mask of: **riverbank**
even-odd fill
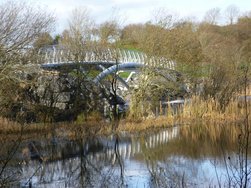
[[[88,117],[87,119],[79,117],[76,122],[47,123],[40,123],[22,124],[10,121],[0,117],[0,134],[15,135],[19,134],[26,135],[34,134],[51,136],[49,135],[55,134],[60,137],[62,136],[71,137],[71,138],[88,135],[101,135],[113,133],[127,132],[134,133],[149,131],[180,125],[187,125],[200,124],[200,122],[208,124],[221,124],[226,123],[230,124],[243,123],[246,118],[246,113],[250,114],[250,108],[247,109],[236,100],[231,101],[224,111],[220,110],[218,103],[212,99],[204,100],[198,97],[193,97],[190,101],[186,103],[178,109],[179,113],[174,113],[170,107],[166,110],[166,114],[160,114],[157,116],[153,116],[134,118],[130,114],[116,123],[108,121],[95,114]]]
[[[221,109],[219,103],[212,99],[204,100],[198,97],[193,97],[189,102],[185,102],[184,105],[177,109],[178,113],[174,113],[174,112],[170,110],[171,108],[165,110],[167,113],[163,115],[147,117],[143,117],[136,120],[129,116],[124,120],[121,121],[117,129],[121,131],[135,132],[158,128],[163,128],[180,125],[184,125],[203,124],[222,124],[226,123],[231,124],[239,124],[244,122],[246,118],[247,114],[250,114],[251,108],[250,100],[247,104],[248,105],[246,110],[245,106],[243,101],[235,100],[231,100],[228,105],[224,110]]]
[[[51,124],[47,123],[28,124],[22,125],[14,122],[10,122],[6,120],[1,119],[0,134],[5,136],[9,135],[10,139],[12,136],[21,135],[25,138],[35,137],[39,137],[41,136],[50,138],[51,137],[62,137],[71,139],[93,135],[108,135],[112,133],[118,134],[122,132],[135,133],[141,133],[157,131],[161,129],[165,129],[170,127],[184,125],[192,125],[205,124],[209,125],[224,124],[226,123],[231,124],[240,124],[244,123],[245,116],[241,115],[237,115],[215,114],[215,116],[206,114],[199,118],[197,117],[186,116],[184,114],[177,116],[166,116],[150,117],[136,121],[124,119],[119,122],[116,126],[118,128],[114,129],[112,123],[104,120],[100,121],[89,121],[78,123],[74,122],[52,123]]]

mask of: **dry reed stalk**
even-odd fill
[[[216,123],[222,124],[228,122],[228,123],[237,122],[242,120],[245,114],[243,108],[238,107],[238,101],[234,99],[231,100],[229,104],[223,113],[220,109],[220,105],[217,101],[212,98],[205,100],[198,96],[192,96],[189,102],[185,102],[182,109],[177,110],[183,113],[176,114],[173,113],[170,104],[168,106],[166,110],[166,115],[162,115],[158,117],[153,116],[145,118],[142,117],[137,119],[129,118],[126,119],[126,123],[122,123],[119,128],[120,130],[133,131],[141,130],[157,127],[164,127],[172,125],[176,123],[181,124],[191,124],[202,121],[215,124]],[[161,109],[158,110],[161,112]]]

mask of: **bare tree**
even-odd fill
[[[72,14],[68,22],[68,27],[63,33],[61,38],[58,44],[62,46],[66,49],[71,51],[71,60],[76,61],[78,61],[85,58],[86,53],[85,52],[87,51],[94,36],[93,32],[95,24],[91,17],[88,9],[84,7],[78,7],[80,8],[75,8],[72,12]]]
[[[109,43],[113,43],[117,41],[119,39],[120,35],[120,31],[118,23],[114,20],[110,21],[107,21],[103,23],[99,26],[99,34],[100,42],[104,45],[105,45]]]
[[[106,21],[102,23],[96,28],[97,32],[97,36],[98,40],[101,44],[103,46],[114,44],[119,41],[121,34],[121,27],[124,22],[124,20],[122,16],[120,14],[119,9],[113,9],[113,10],[110,16]]]
[[[23,85],[28,84],[22,81],[24,80],[20,74],[24,69],[24,64],[35,63],[35,58],[37,54],[33,54],[33,50],[32,46],[37,37],[42,33],[50,31],[53,27],[54,18],[52,14],[50,14],[45,11],[22,2],[12,1],[4,1],[0,6],[0,112],[2,116],[2,110],[4,110],[17,101],[22,102],[20,91]],[[10,150],[6,155],[1,155],[0,170],[0,180],[1,182],[6,175],[14,174],[13,170],[8,170],[8,165],[15,154],[22,140],[23,127],[22,125],[20,134]],[[0,183],[0,187],[8,185],[8,182]],[[21,110],[19,115],[22,116]],[[13,108],[9,109],[13,111]],[[8,144],[5,141],[4,144]]]
[[[33,43],[40,35],[42,33],[49,31],[53,28],[54,17],[50,14],[45,11],[42,11],[35,7],[30,6],[24,3],[19,3],[12,1],[7,1],[0,6],[0,55],[0,81],[10,80],[17,79],[15,72],[17,72],[20,67],[17,67],[17,64],[27,64],[32,60],[31,55],[31,48]],[[3,86],[3,84],[0,85]]]
[[[1,52],[4,56],[1,57],[1,65],[6,64],[14,60],[15,63],[19,63],[20,59],[16,59],[17,55],[23,55],[23,53],[26,48],[30,48],[33,42],[41,33],[49,31],[52,29],[52,24],[54,21],[54,17],[50,14],[39,10],[34,7],[29,6],[25,4],[18,3],[11,1],[8,1],[0,6],[0,36]]]
[[[227,7],[225,11],[225,15],[227,20],[228,20],[229,24],[232,25],[236,20],[237,22],[237,20],[239,16],[240,11],[238,7],[234,5],[231,5]]]
[[[209,10],[205,13],[204,20],[204,21],[210,24],[214,24],[213,25],[217,24],[217,22],[220,17],[220,9],[218,8],[213,8]]]
[[[41,34],[34,43],[33,45],[34,47],[35,48],[39,50],[40,48],[45,47],[49,45],[52,45],[54,41],[53,40],[52,36],[47,32],[43,33],[41,33]]]
[[[142,40],[141,38],[143,37],[142,34],[144,31],[144,25],[142,24],[129,24],[124,27],[121,32],[120,41],[123,45],[125,47],[133,48],[139,48],[140,44],[140,43]]]
[[[171,12],[171,11],[164,8],[160,8],[160,9],[155,10],[153,14],[153,23],[163,28],[168,29],[172,29],[175,25],[176,22],[178,22],[179,18],[177,13],[173,12]]]

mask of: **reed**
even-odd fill
[[[245,116],[245,110],[236,97],[231,100],[224,112],[220,110],[220,106],[218,102],[212,98],[205,100],[198,96],[193,96],[182,105],[176,107],[175,111],[172,109],[170,104],[164,109],[160,103],[154,106],[149,103],[144,104],[140,103],[136,104],[139,111],[135,110],[129,112],[125,119],[121,120],[116,131],[125,131],[134,132],[152,129],[169,127],[174,125],[187,124],[193,124],[196,122],[207,122],[208,124],[223,123],[242,122]],[[23,127],[25,129],[24,134],[39,132],[42,133],[50,133],[53,127],[57,129],[59,133],[73,137],[75,133],[73,134],[74,131],[85,132],[94,132],[98,134],[107,133],[111,130],[111,123],[106,121],[101,118],[101,114],[97,113],[93,113],[89,114],[81,114],[75,122],[51,123],[52,124],[46,123],[26,124],[22,125],[18,123],[10,121],[4,118],[0,118],[0,134],[11,133],[19,133]],[[251,109],[249,108],[249,114]]]
[[[169,103],[165,110],[159,104],[159,109],[154,112],[149,106],[145,105],[145,111],[149,111],[147,113],[145,112],[148,116],[142,115],[142,107],[140,113],[137,113],[137,111],[133,111],[133,115],[131,115],[127,116],[126,120],[120,122],[119,130],[127,131],[132,132],[145,130],[150,128],[163,127],[168,127],[173,125],[186,124],[194,124],[194,122],[206,122],[209,124],[213,124],[220,123],[218,124],[227,123],[231,123],[242,122],[245,116],[245,109],[240,105],[240,101],[237,100],[237,98],[233,98],[223,112],[220,108],[220,104],[212,98],[204,99],[198,96],[192,96],[190,100],[185,102],[184,105],[177,106],[175,114]],[[156,115],[156,111],[159,113]],[[165,111],[165,113],[162,112]]]
[[[191,98],[191,104],[185,104],[184,109],[190,112],[188,116],[192,119],[200,119],[212,122],[233,122],[238,121],[244,118],[245,114],[245,112],[244,108],[239,106],[239,102],[238,100],[233,98],[223,112],[220,108],[220,104],[217,101],[212,98],[205,100],[199,97],[196,96]]]

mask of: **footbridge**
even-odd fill
[[[108,49],[110,48],[102,49],[98,49],[88,50],[77,52],[73,50],[69,50],[62,47],[56,46],[51,46],[40,50],[39,51],[40,58],[39,61],[42,62],[41,68],[45,70],[57,70],[66,69],[70,70],[80,66],[84,68],[87,67],[93,66],[101,71],[94,80],[95,83],[99,83],[106,76],[115,72],[123,71],[127,71],[136,72],[146,66],[164,69],[167,69],[174,72],[176,67],[175,62],[162,57],[149,56],[142,52],[132,50],[120,49]],[[123,80],[128,81],[128,78],[124,79],[119,78],[119,82],[120,81],[128,87]],[[170,78],[171,80],[175,81],[174,79]]]
[[[133,75],[137,75],[136,73],[140,72],[144,68],[150,68],[158,70],[162,70],[165,69],[168,74],[164,76],[172,82],[176,82],[178,73],[176,70],[176,66],[175,62],[165,58],[153,56],[149,56],[144,53],[138,51],[121,49],[108,49],[110,48],[102,49],[89,49],[82,51],[76,51],[57,46],[52,46],[40,50],[39,53],[40,57],[41,67],[43,70],[52,71],[62,71],[62,70],[70,72],[72,70],[77,68],[84,72],[87,69],[91,68],[99,71],[99,73],[93,78],[93,82],[98,85],[101,85],[102,81],[109,75],[116,75],[116,78],[118,81],[117,87],[123,88],[120,90],[129,90],[132,84],[135,84],[135,82],[131,82]],[[119,72],[127,72],[126,77],[124,76],[123,78],[119,76]]]

